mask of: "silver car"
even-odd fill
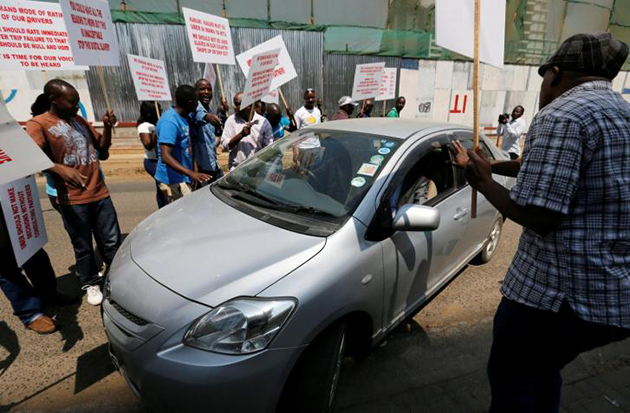
[[[477,218],[471,220],[471,190],[461,170],[453,166],[449,145],[454,139],[472,147],[472,131],[467,127],[400,119],[361,119],[325,123],[298,131],[266,148],[214,184],[157,211],[138,226],[123,243],[111,267],[105,286],[103,320],[109,341],[112,359],[134,392],[153,410],[329,412],[333,404],[343,357],[363,355],[400,322],[417,312],[472,260],[487,262],[496,250],[504,220],[482,195],[478,196]],[[506,158],[482,135],[480,145],[488,158]],[[496,175],[495,179],[508,187],[512,183]]]

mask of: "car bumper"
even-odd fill
[[[142,402],[151,409],[159,411],[173,410],[186,411],[201,410],[223,412],[255,411],[259,412],[274,411],[291,368],[305,347],[274,349],[269,349],[253,354],[240,356],[216,354],[180,344],[185,328],[176,333],[168,340],[158,340],[161,335],[132,350],[127,342],[129,333],[111,319],[106,307],[102,317],[110,344],[110,354],[115,365],[123,376],[134,393],[141,398]]]

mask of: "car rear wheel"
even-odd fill
[[[484,264],[490,261],[495,253],[498,246],[502,230],[503,222],[503,218],[499,217],[495,222],[486,241],[482,250],[473,260],[473,264]]]
[[[331,412],[338,385],[342,362],[345,356],[347,340],[345,323],[339,323],[330,327],[317,337],[306,350],[288,379],[278,410],[280,412]]]

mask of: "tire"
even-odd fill
[[[486,241],[485,242],[482,250],[472,261],[473,264],[481,265],[487,263],[491,260],[495,253],[499,242],[501,234],[504,220],[500,216],[495,222]]]
[[[338,323],[328,328],[315,339],[304,352],[288,379],[278,408],[278,412],[324,413],[331,412],[341,370],[341,364],[345,355],[347,340],[345,323]]]

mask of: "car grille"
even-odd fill
[[[131,313],[125,309],[116,302],[114,300],[110,300],[110,305],[116,309],[121,315],[133,323],[139,326],[144,326],[150,323],[147,321]]]

